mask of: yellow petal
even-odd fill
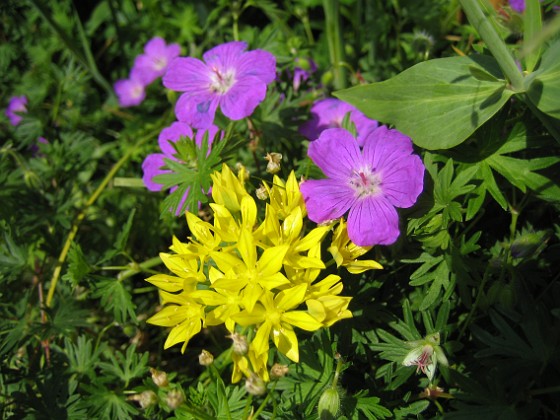
[[[269,322],[265,322],[259,326],[252,342],[251,343],[251,347],[254,351],[257,356],[268,352],[269,346],[269,337],[272,326]]]
[[[253,237],[250,232],[243,228],[240,233],[239,240],[237,244],[237,248],[246,266],[250,269],[256,266],[257,258],[256,247],[254,243]]]
[[[157,274],[145,279],[160,289],[170,292],[177,292],[183,290],[183,283],[184,279],[179,277],[172,276],[164,274]]]
[[[257,265],[259,273],[264,276],[270,276],[280,271],[285,256],[289,248],[289,245],[283,245],[269,248],[265,250],[259,260]]]
[[[323,327],[323,324],[315,319],[315,318],[308,313],[304,311],[292,311],[286,312],[282,315],[282,322],[290,324],[307,331],[315,331]]]
[[[356,260],[343,264],[343,265],[350,273],[355,274],[359,274],[372,269],[383,269],[382,265],[377,262],[373,260]]]
[[[274,299],[274,303],[277,308],[284,310],[288,310],[296,307],[301,304],[304,300],[307,289],[307,284],[301,284],[299,285],[286,289],[278,293]]]
[[[291,328],[287,326],[283,326],[282,328],[273,330],[273,340],[275,344],[279,351],[295,362],[299,362],[299,355],[298,342],[297,337],[295,333]]]

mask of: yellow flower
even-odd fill
[[[210,255],[224,276],[215,280],[212,285],[216,289],[220,288],[234,292],[243,292],[241,301],[245,309],[251,311],[264,290],[271,290],[290,283],[288,279],[280,272],[285,254],[288,250],[288,246],[268,247],[257,261],[257,249],[255,245],[253,236],[246,230],[242,230],[236,247],[242,259],[231,254],[216,252]]]
[[[269,346],[269,340],[271,337],[278,350],[295,362],[299,362],[299,353],[297,337],[293,329],[294,326],[307,331],[314,331],[322,327],[322,323],[317,320],[305,311],[295,310],[304,300],[307,286],[303,284],[281,291],[275,295],[269,291],[264,291],[258,302],[251,311],[245,310],[234,316],[235,321],[243,326],[258,325],[257,332],[251,344],[255,352],[259,356],[268,352]]]
[[[259,245],[264,248],[271,246],[289,245],[283,264],[295,269],[310,268],[324,269],[325,267],[320,255],[301,255],[321,243],[324,237],[329,230],[329,227],[318,227],[314,229],[302,238],[303,226],[303,217],[301,208],[297,207],[286,217],[282,224],[280,224],[278,213],[272,206],[267,205],[265,219],[261,225],[254,233]]]
[[[303,217],[307,214],[303,197],[299,189],[299,185],[294,172],[292,171],[289,176],[287,181],[285,182],[279,177],[275,175],[273,179],[273,184],[271,188],[265,181],[263,184],[268,193],[270,200],[270,204],[278,213],[279,219],[284,220],[297,206],[301,209]]]
[[[347,231],[346,224],[342,218],[341,218],[337,227],[334,233],[332,243],[328,250],[333,257],[338,267],[343,266],[352,274],[358,274],[373,269],[382,269],[383,267],[377,262],[373,260],[358,260],[357,258],[363,255],[369,251],[372,247],[365,247],[359,246],[350,241]]]
[[[184,352],[190,339],[200,331],[204,318],[204,307],[189,297],[188,291],[178,294],[174,294],[161,291],[160,294],[164,308],[146,321],[151,324],[164,327],[172,327],[164,345],[164,350],[178,343],[184,342],[181,351]]]
[[[212,197],[215,203],[223,205],[231,212],[238,212],[240,208],[241,199],[246,196],[250,196],[244,188],[245,174],[243,170],[240,171],[238,177],[236,177],[226,164],[223,164],[221,172],[214,172],[211,176],[213,181],[212,192]]]

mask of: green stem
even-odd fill
[[[71,245],[77,234],[79,226],[84,219],[88,208],[92,206],[102,193],[121,167],[128,161],[137,148],[151,139],[159,132],[159,127],[158,130],[150,133],[143,138],[126,152],[122,158],[114,165],[98,187],[90,197],[75,219],[72,225],[56,264],[51,280],[51,282],[46,302],[47,307],[51,307],[53,297],[61,273],[62,267],[65,261]]]
[[[524,78],[514,59],[502,38],[499,35],[494,28],[489,18],[480,7],[479,0],[459,0],[462,7],[469,21],[477,31],[494,57],[497,61],[500,67],[509,81],[511,89],[516,92],[522,92],[525,90],[524,85]]]
[[[344,54],[340,21],[339,12],[339,4],[338,0],[323,0],[323,6],[325,17],[326,33],[328,45],[330,60],[333,70],[333,74],[334,78],[333,82],[335,91],[346,88],[346,73],[345,68],[341,65],[344,61]]]
[[[257,410],[251,418],[253,419],[257,419],[261,412],[263,411],[271,396],[274,391],[277,384],[277,381],[275,381],[272,386],[270,390],[268,391],[266,396],[265,398]]]

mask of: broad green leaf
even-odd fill
[[[560,116],[560,37],[550,45],[543,55],[541,64],[538,70],[528,76],[526,80],[527,94],[530,100],[539,110],[558,120]]]
[[[451,148],[463,142],[480,126],[489,119],[503,106],[513,93],[507,88],[496,62],[492,57],[480,55],[467,57],[454,57],[430,60],[416,65],[386,81],[351,88],[333,93],[339,98],[355,106],[371,118],[395,125],[397,129],[410,136],[416,145],[430,150]]]

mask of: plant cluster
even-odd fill
[[[560,269],[560,171],[560,7],[551,0],[502,1],[462,0],[429,2],[337,0],[230,1],[104,0],[93,2],[11,0],[0,6],[1,121],[0,187],[0,399],[3,418],[347,419],[422,418],[557,418],[560,369]]]

